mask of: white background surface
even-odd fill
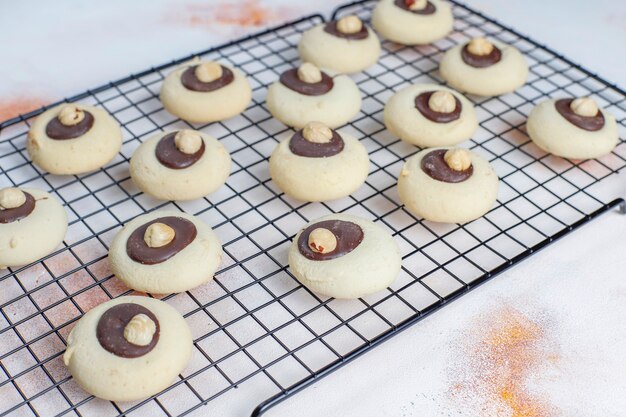
[[[525,382],[530,394],[551,405],[550,415],[579,416],[623,416],[626,410],[626,259],[626,217],[611,212],[415,326],[271,411],[270,416],[494,416],[489,397],[470,398],[450,394],[461,373],[473,365],[468,351],[472,341],[491,317],[513,308],[531,320],[548,323],[546,340],[555,358],[535,366]],[[66,0],[53,2],[0,2],[0,48],[3,63],[0,67],[0,119],[58,99],[230,39],[267,24],[272,25],[321,8],[325,13],[339,4],[333,1],[306,2],[245,0],[237,2],[110,1],[98,2]],[[560,51],[568,57],[624,87],[626,83],[626,2],[617,0],[581,1],[525,1],[479,0],[471,5]],[[623,174],[606,183],[606,196],[626,195],[625,179]],[[497,416],[513,415],[509,411],[499,409]],[[538,411],[532,416],[545,416]]]

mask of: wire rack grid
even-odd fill
[[[36,186],[50,191],[63,202],[71,221],[63,247],[36,264],[0,272],[0,415],[156,416],[161,415],[258,415],[405,328],[579,226],[620,203],[620,199],[607,202],[598,189],[603,180],[626,166],[626,147],[623,140],[612,154],[595,161],[569,161],[547,155],[531,144],[524,130],[525,118],[535,103],[550,97],[592,95],[617,118],[623,138],[626,115],[625,93],[553,52],[461,4],[454,4],[455,32],[432,46],[409,48],[384,41],[380,62],[355,78],[364,96],[362,112],[343,130],[357,136],[367,148],[372,162],[368,182],[350,197],[327,203],[303,204],[284,196],[269,179],[267,160],[277,142],[293,132],[272,118],[263,102],[267,86],[298,61],[296,46],[301,33],[324,20],[318,14],[197,54],[204,58],[225,61],[246,71],[253,88],[253,102],[243,115],[211,125],[191,125],[166,114],[157,98],[161,82],[173,66],[190,58],[175,61],[68,99],[106,108],[121,125],[125,137],[121,153],[100,171],[80,176],[52,176],[33,167],[25,152],[26,132],[37,111],[0,124],[0,186]],[[91,397],[75,384],[61,360],[68,333],[84,312],[108,299],[131,293],[110,271],[106,257],[109,243],[124,223],[143,212],[163,208],[178,209],[198,216],[214,228],[224,245],[225,259],[213,282],[183,294],[158,296],[182,312],[194,335],[194,350],[190,365],[171,387],[151,398],[133,403],[113,403]],[[414,218],[400,206],[394,183],[404,160],[419,150],[392,137],[382,125],[382,109],[389,95],[412,82],[442,82],[437,73],[438,59],[449,46],[483,34],[514,45],[525,54],[531,70],[528,84],[513,94],[488,99],[473,97],[481,127],[468,146],[491,161],[502,180],[497,204],[485,217],[464,225],[436,224]],[[288,272],[286,253],[294,234],[308,221],[332,212],[347,212],[375,220],[393,234],[402,251],[403,267],[400,275],[388,290],[359,300],[343,301],[319,297],[300,285]],[[128,159],[145,138],[164,129],[196,128],[217,137],[230,150],[235,167],[225,187],[206,198],[184,203],[158,201],[140,193],[128,177]],[[356,13],[368,21],[373,1],[341,7],[335,14]]]

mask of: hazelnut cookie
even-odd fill
[[[367,151],[361,143],[353,137],[333,130],[319,122],[310,122],[304,128],[278,144],[270,158],[269,166],[272,179],[284,193],[293,198],[303,201],[327,201],[347,196],[358,189],[367,178],[369,169],[369,160]]]
[[[468,43],[456,46],[446,51],[440,63],[439,71],[443,79],[452,87],[460,91],[481,96],[495,96],[509,93],[524,85],[528,76],[528,65],[519,51],[515,47],[498,42],[493,42],[483,38],[474,38]]]
[[[74,379],[85,391],[99,398],[112,401],[129,401],[140,400],[156,394],[169,386],[184,369],[190,360],[193,346],[191,332],[183,317],[173,307],[162,301],[153,298],[137,296],[126,296],[108,301],[92,309],[81,317],[70,333],[63,359]]]
[[[577,159],[586,159],[597,158],[612,152],[619,140],[618,129],[615,117],[599,107],[593,98],[585,97],[576,99],[568,98],[545,101],[536,106],[529,115],[527,122],[527,130],[530,137],[537,146],[549,153],[566,158]]]
[[[290,270],[301,283],[315,293],[334,298],[351,299],[362,297],[382,290],[390,285],[396,278],[401,268],[401,258],[399,248],[391,235],[379,225],[368,220],[347,214],[332,214],[310,222],[295,237],[288,254]]]
[[[130,288],[139,291],[155,294],[177,293],[187,291],[211,280],[222,260],[222,247],[217,236],[209,226],[196,217],[185,213],[173,211],[155,211],[137,217],[124,226],[112,241],[109,252],[109,260],[113,273]]]
[[[437,148],[423,150],[407,160],[401,171],[398,181],[399,196],[408,211],[420,218],[436,222],[451,223],[464,223],[479,218],[490,210],[496,201],[499,184],[498,176],[487,160],[473,152],[459,148]]]
[[[252,97],[251,88],[244,74],[236,68],[213,61],[202,61],[195,59],[178,67],[165,78],[160,91],[160,99],[167,111],[184,120],[195,123],[205,123],[219,121],[231,118],[243,112],[250,102]]]
[[[58,200],[46,192],[30,188],[5,188],[0,190],[0,269],[29,264],[40,259],[55,250],[63,241],[68,225],[67,214]]]
[[[144,192],[157,198],[165,200],[191,200],[203,197],[215,191],[225,183],[230,173],[231,161],[230,155],[223,145],[210,135],[194,130],[184,129],[179,131],[169,132],[162,132],[148,139],[136,149],[130,161],[130,175],[135,185]]]
[[[27,144],[27,150],[33,163],[49,173],[59,175],[80,174],[92,171],[100,168],[112,160],[120,150],[122,142],[122,134],[119,124],[105,111],[99,108],[76,103],[59,105],[48,110],[39,115],[29,130]]]
[[[321,69],[310,63],[304,63],[298,68],[290,69],[282,73],[278,81],[274,82],[268,89],[266,101],[269,110],[275,118],[289,126],[300,128],[310,121],[320,121],[330,127],[334,128],[344,125],[359,112],[361,105],[361,97],[359,89],[353,80],[348,75],[337,75],[331,71]]]
[[[431,43],[444,37],[453,30],[453,18],[451,9],[449,5],[439,0],[380,0],[374,10],[372,16],[372,24],[374,28],[381,36],[395,42],[406,45],[423,45]]]
[[[326,68],[341,73],[353,73],[361,71],[377,62],[380,52],[380,42],[375,32],[365,26],[361,20],[355,15],[349,15],[337,20],[318,25],[304,32],[299,43],[298,48],[301,59],[305,62],[310,62],[322,68]]]
[[[384,109],[384,123],[388,130],[406,142],[421,147],[448,146],[457,144],[470,138],[478,128],[477,118],[472,103],[462,95],[455,91],[442,86],[431,84],[419,84],[406,87],[394,94],[387,102]]]

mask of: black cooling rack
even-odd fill
[[[120,154],[103,169],[86,175],[60,177],[42,173],[28,161],[24,145],[31,120],[43,109],[0,123],[0,186],[33,186],[51,191],[64,203],[71,222],[63,248],[35,264],[0,272],[0,415],[190,415],[262,415],[266,410],[595,217],[621,204],[624,200],[605,201],[599,188],[602,180],[626,166],[626,144],[622,141],[612,154],[595,161],[570,161],[546,155],[531,143],[524,130],[525,118],[535,104],[550,97],[591,95],[617,118],[623,136],[626,117],[626,93],[542,45],[461,4],[454,3],[455,32],[432,46],[412,48],[385,42],[379,63],[355,77],[364,95],[362,112],[344,129],[362,140],[373,164],[366,184],[351,197],[327,203],[303,204],[284,196],[270,180],[266,161],[277,142],[292,131],[272,119],[264,103],[267,85],[298,62],[296,46],[301,33],[324,20],[317,14],[195,55],[234,64],[246,72],[254,90],[253,102],[244,114],[226,122],[207,125],[190,125],[165,113],[157,97],[162,80],[172,67],[192,57],[187,57],[108,84],[69,99],[106,108],[123,127],[124,143]],[[86,310],[108,299],[131,293],[109,271],[106,255],[110,241],[123,224],[140,213],[160,208],[174,208],[199,216],[216,230],[224,245],[225,261],[214,282],[189,292],[162,297],[183,313],[193,332],[195,346],[191,364],[173,385],[153,398],[134,403],[112,403],[93,398],[76,386],[61,360],[69,330]],[[468,146],[491,161],[502,181],[497,205],[483,218],[464,225],[443,225],[415,219],[399,205],[394,182],[404,160],[419,150],[392,137],[382,125],[382,108],[389,95],[411,82],[441,82],[436,69],[443,50],[480,34],[514,45],[524,53],[531,67],[529,83],[513,94],[492,98],[473,97],[481,127]],[[349,212],[377,221],[393,234],[403,253],[403,272],[388,290],[360,300],[342,301],[319,297],[301,286],[288,272],[286,252],[294,235],[307,221],[332,212]],[[193,127],[216,136],[231,152],[235,168],[225,187],[205,199],[184,203],[160,202],[140,193],[129,180],[128,160],[140,142],[159,130]],[[368,20],[374,2],[368,1],[341,7],[334,16],[355,13]]]

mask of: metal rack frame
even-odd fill
[[[0,277],[0,394],[0,414],[65,415],[183,415],[205,411],[203,404],[232,411],[233,403],[245,402],[247,411],[268,396],[251,414],[258,416],[301,390],[596,217],[625,203],[621,198],[605,202],[596,186],[626,166],[626,144],[623,140],[611,155],[594,161],[569,161],[549,156],[533,146],[524,131],[525,116],[535,103],[552,96],[593,94],[617,118],[622,130],[626,125],[626,92],[546,47],[454,0],[455,33],[432,46],[411,48],[384,42],[380,63],[355,77],[364,95],[362,112],[345,129],[362,140],[370,155],[372,169],[365,185],[351,197],[330,203],[304,204],[287,198],[270,182],[266,160],[278,140],[292,132],[271,118],[264,104],[265,88],[298,59],[295,46],[301,32],[325,20],[317,14],[138,73],[64,100],[85,102],[106,108],[124,128],[124,143],[120,156],[99,171],[81,176],[57,177],[39,171],[27,158],[24,147],[30,120],[46,108],[0,123],[0,186],[37,186],[51,191],[63,202],[70,216],[70,226],[64,247],[32,265],[9,270]],[[78,389],[60,362],[69,329],[92,304],[128,293],[107,270],[106,252],[111,238],[124,222],[143,212],[165,207],[193,213],[209,223],[222,239],[227,259],[212,283],[186,293],[161,297],[182,311],[194,333],[194,358],[188,370],[171,386],[154,397],[132,404],[117,404],[95,399]],[[501,191],[496,206],[482,219],[463,225],[440,225],[413,218],[398,202],[394,183],[402,161],[419,150],[390,136],[382,124],[382,109],[387,96],[410,82],[442,82],[436,71],[438,58],[446,47],[481,33],[517,46],[530,59],[530,83],[513,94],[492,98],[473,98],[482,127],[468,146],[488,158],[501,176]],[[346,211],[370,218],[387,228],[400,244],[404,261],[401,277],[384,293],[353,301],[340,301],[317,296],[303,287],[288,273],[285,251],[300,226],[322,214]],[[126,166],[133,150],[145,138],[163,129],[197,128],[218,137],[233,155],[234,169],[225,187],[213,195],[192,203],[159,202],[141,194],[130,182]],[[244,69],[253,85],[253,102],[242,116],[212,125],[191,125],[166,114],[157,98],[164,71],[197,55],[225,61]],[[370,0],[339,7],[332,17],[355,12],[367,21],[374,2]]]

